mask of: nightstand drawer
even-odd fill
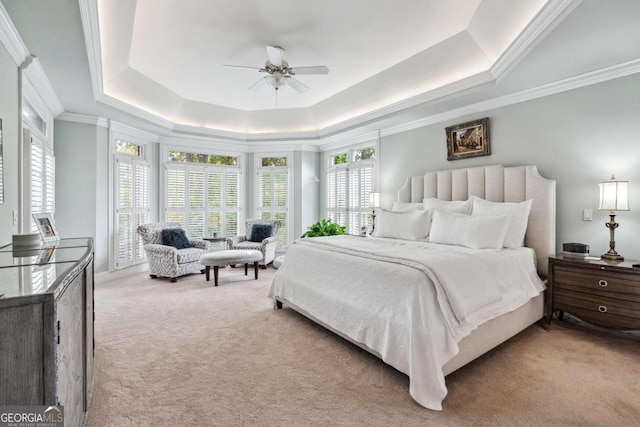
[[[563,289],[556,289],[554,292],[554,309],[556,310],[569,312],[587,321],[597,325],[621,329],[640,329],[640,303],[635,302],[603,297],[584,293],[568,291]]]
[[[640,302],[640,283],[638,275],[607,270],[592,269],[588,269],[563,265],[557,265],[554,269],[554,285],[556,289],[565,289],[580,292],[585,292],[596,295],[622,298]]]

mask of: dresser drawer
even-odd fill
[[[573,291],[582,292],[605,297],[618,298],[634,301],[640,303],[640,275],[635,274],[594,268],[588,269],[563,265],[556,265],[553,272],[554,276],[554,287],[557,289],[564,289]]]
[[[563,289],[555,289],[554,294],[554,309],[556,310],[569,312],[587,321],[597,325],[613,328],[634,330],[640,328],[640,303],[599,296],[585,293],[575,292]]]

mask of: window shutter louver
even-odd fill
[[[115,155],[115,199],[116,204],[115,233],[116,240],[115,249],[115,260],[116,268],[123,268],[143,261],[145,257],[142,241],[136,232],[138,226],[148,222],[149,216],[149,201],[148,197],[149,175],[149,164],[145,161],[124,155]]]

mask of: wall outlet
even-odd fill
[[[19,220],[18,213],[18,212],[14,210],[13,213],[13,225],[17,225],[18,223],[18,218]]]
[[[582,217],[583,221],[592,221],[592,209],[583,209]]]

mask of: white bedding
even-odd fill
[[[462,247],[370,237],[334,236],[329,238],[300,239],[290,247],[285,261],[274,277],[269,295],[297,306],[325,324],[378,353],[384,361],[410,376],[410,393],[416,401],[427,408],[441,410],[446,391],[442,366],[458,352],[457,343],[480,324],[519,307],[545,289],[535,270],[533,250],[526,248],[503,250],[476,250]]]

